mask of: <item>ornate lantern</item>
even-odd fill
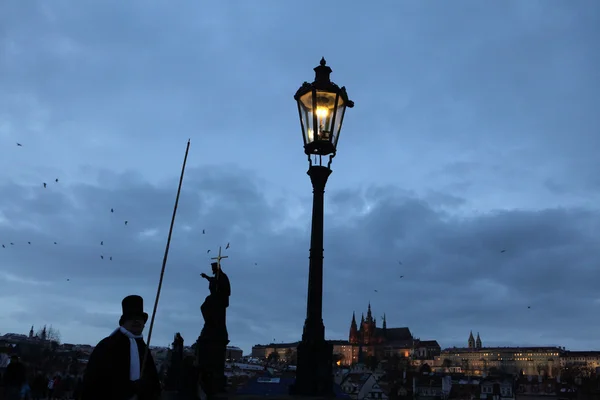
[[[305,152],[308,156],[313,155],[323,156],[328,155],[335,156],[338,141],[341,130],[346,108],[354,107],[354,102],[348,99],[345,87],[341,87],[330,81],[331,68],[326,65],[326,60],[322,58],[319,65],[315,69],[315,79],[313,83],[304,82],[293,97],[297,102],[303,137]]]

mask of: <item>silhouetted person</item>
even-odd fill
[[[13,355],[8,366],[7,367],[4,376],[5,396],[6,400],[20,400],[21,396],[21,391],[26,382],[26,375],[27,375],[25,366],[19,360],[18,356]]]
[[[109,336],[98,343],[89,359],[83,380],[82,395],[81,400],[129,400],[133,398],[140,400],[159,400],[161,392],[161,386],[153,358],[148,351],[143,377],[141,375],[142,365],[147,348],[143,338],[142,333],[149,315],[143,311],[143,300],[140,296],[132,295],[124,298],[122,302],[123,313],[119,322],[119,327]]]
[[[36,374],[31,384],[32,400],[40,400],[46,397],[45,394],[47,387],[47,380],[45,376],[40,371],[36,371]]]

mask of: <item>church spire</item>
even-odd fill
[[[367,316],[367,320],[369,323],[372,319],[372,317],[371,306],[370,301],[369,300],[368,309]]]
[[[471,331],[469,336],[468,343],[468,348],[471,349],[475,348],[475,339],[474,339],[472,331]]]
[[[355,312],[353,312],[349,336],[349,341],[350,343],[354,343],[358,342],[358,330],[355,316]]]
[[[30,330],[29,333],[29,338],[33,338],[34,334],[34,326],[32,325]]]
[[[361,328],[364,323],[365,322],[364,313],[361,313]]]
[[[384,312],[383,318],[382,329],[385,330],[386,330],[387,327],[386,322],[386,315]]]
[[[482,348],[482,342],[480,337],[479,332],[477,334],[476,343],[475,347],[479,349]]]

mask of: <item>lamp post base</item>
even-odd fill
[[[298,345],[297,352],[297,374],[295,383],[290,388],[290,394],[295,395],[317,397],[335,397],[333,389],[333,345],[324,340],[310,341],[304,340]]]

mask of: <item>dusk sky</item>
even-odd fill
[[[95,344],[117,327],[124,295],[142,294],[148,314],[152,312],[186,141],[192,142],[151,345],[167,346],[178,331],[191,346],[204,324],[199,308],[209,291],[201,272],[210,273],[210,257],[230,242],[222,268],[231,279],[232,295],[227,313],[230,342],[248,352],[255,343],[299,341],[305,317],[312,194],[294,94],[301,84],[314,78],[313,69],[324,55],[337,85],[345,86],[356,107],[347,111],[326,194],[324,298],[324,322],[328,339],[347,339],[352,314],[365,312],[370,301],[379,326],[385,312],[389,327],[409,327],[416,337],[438,340],[442,347],[465,346],[470,330],[480,333],[484,345],[559,345],[575,350],[600,350],[600,112],[600,1],[378,1],[372,7],[360,2],[223,1],[5,0],[0,2],[0,245],[0,333],[27,333],[32,326],[52,325],[62,333],[62,342]]]

